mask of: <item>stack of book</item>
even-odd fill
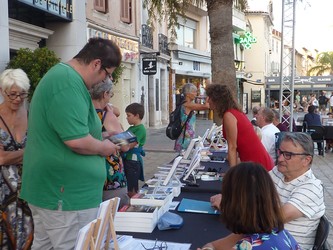
[[[140,189],[138,193],[131,197],[130,202],[131,205],[143,205],[154,206],[158,206],[160,207],[168,204],[172,202],[173,197],[173,189],[170,187],[149,187]]]
[[[163,180],[154,178],[147,180],[146,183],[149,187],[153,187],[162,188],[160,187],[172,188],[173,196],[173,197],[177,197],[180,195],[181,189],[181,187],[184,185],[178,180],[170,180],[170,181],[165,187],[163,184]]]
[[[138,193],[131,197],[130,202],[131,205],[140,205],[155,206],[159,207],[158,216],[159,219],[166,211],[168,211],[173,199],[173,188],[171,187],[165,187],[161,186],[163,187],[148,187],[140,189]]]
[[[119,210],[116,214],[114,222],[116,232],[122,231],[120,232],[136,232],[151,233],[157,225],[158,217],[158,212],[159,208],[154,206],[136,205],[125,205],[119,209]]]

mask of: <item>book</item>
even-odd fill
[[[151,188],[151,187],[147,189],[144,189],[138,193],[131,197],[130,202],[131,205],[138,205],[159,206],[163,206],[166,204],[171,202],[173,198],[173,192],[172,188],[162,189],[161,189],[157,187]]]
[[[110,233],[109,230],[113,230],[110,227],[110,220],[111,220],[109,216],[113,216],[113,214],[115,214],[119,207],[120,199],[118,198],[112,198],[101,203],[97,214],[97,218],[100,219],[100,224],[96,240],[97,247],[104,248],[107,238],[108,234]]]
[[[108,137],[109,140],[115,144],[120,145],[126,145],[133,142],[137,142],[137,138],[136,137],[132,132],[128,131],[125,131],[118,134],[114,135],[110,137]]]
[[[181,191],[181,187],[185,185],[183,184],[177,180],[171,180],[168,184],[167,186],[162,186],[162,184],[163,180],[154,178],[147,181],[146,180],[146,184],[150,187],[163,187],[172,188],[174,197],[178,197],[179,196]]]
[[[116,231],[129,232],[138,232],[151,233],[157,225],[158,217],[158,207],[133,205],[125,205],[117,212],[115,218],[114,223]]]
[[[196,213],[215,214],[220,214],[220,212],[211,206],[211,203],[207,201],[196,200],[192,199],[183,198],[180,203],[178,209],[179,212],[189,212]]]
[[[94,229],[95,224],[97,223],[97,219],[96,219],[91,222],[90,222],[86,225],[80,229],[76,239],[75,248],[73,249],[77,250],[80,250],[85,248],[85,246],[89,245]]]
[[[147,218],[157,218],[157,213],[158,207],[153,206],[139,205],[124,205],[124,206],[120,208],[118,212],[116,214],[115,218],[125,217],[140,218],[144,217]]]
[[[154,230],[156,226],[156,222],[155,224],[148,224],[144,225],[142,222],[139,226],[137,226],[131,223],[129,226],[128,222],[126,225],[115,224],[115,230],[118,232],[129,232],[146,233],[152,233]]]
[[[131,197],[130,202],[131,205],[139,205],[158,206],[162,206],[169,202],[171,200],[172,200],[173,195],[172,193],[167,195],[161,195],[151,196],[153,195],[140,194],[138,193]]]

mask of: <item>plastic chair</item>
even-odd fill
[[[319,226],[318,224],[313,250],[326,250],[330,249],[327,245],[326,241],[328,237],[330,227],[329,222],[326,216],[325,215],[320,218]]]
[[[319,154],[322,153],[323,157],[324,156],[325,150],[325,144],[324,146],[325,140],[325,128],[322,126],[307,126],[307,131],[311,136],[312,140],[318,144],[319,143],[321,143],[322,147],[321,152],[320,151]]]

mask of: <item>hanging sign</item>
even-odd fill
[[[244,32],[246,33],[240,37],[240,39],[239,43],[243,45],[245,49],[251,49],[252,44],[257,42],[256,36],[255,38],[252,33],[248,32]]]
[[[157,72],[157,61],[156,57],[152,57],[154,58],[142,58],[142,73],[145,75],[155,75]]]

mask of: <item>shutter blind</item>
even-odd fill
[[[94,9],[101,12],[106,13],[106,1],[108,0],[94,0]]]

